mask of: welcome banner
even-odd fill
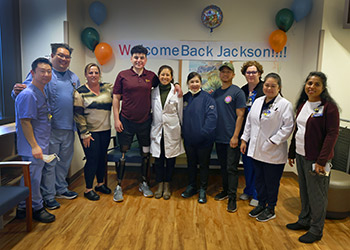
[[[287,45],[282,51],[277,53],[271,49],[267,43],[251,43],[207,41],[159,41],[137,40],[118,40],[111,43],[115,52],[117,57],[124,58],[130,58],[131,54],[130,53],[132,47],[136,45],[142,45],[148,49],[148,58],[157,59],[194,60],[205,60],[226,61],[230,60],[235,61],[245,61],[249,60],[266,61],[286,60],[288,58],[287,51]]]

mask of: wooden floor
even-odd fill
[[[74,200],[59,199],[62,208],[52,211],[56,216],[56,221],[51,224],[46,224],[34,222],[34,230],[30,233],[26,233],[25,220],[14,220],[5,226],[0,232],[0,249],[131,249],[187,249],[191,250],[214,249],[330,249],[350,249],[350,218],[342,220],[326,220],[324,231],[324,236],[320,242],[309,245],[300,243],[297,238],[304,233],[286,230],[285,224],[296,221],[300,206],[297,181],[291,177],[283,177],[281,182],[279,198],[276,210],[276,219],[266,222],[259,222],[247,215],[251,209],[248,201],[237,201],[238,209],[236,213],[230,213],[226,211],[227,201],[216,201],[212,198],[220,188],[220,177],[217,170],[212,171],[209,181],[208,196],[208,204],[199,204],[196,196],[185,200],[180,196],[186,185],[186,176],[183,170],[177,170],[174,176],[173,195],[168,201],[142,197],[138,189],[137,172],[127,172],[123,184],[124,202],[118,204],[112,200],[112,195],[101,195],[100,201],[94,202],[83,198],[84,180],[82,176],[69,187],[78,192],[80,196]],[[109,171],[109,186],[114,189],[116,177],[114,171]],[[242,193],[244,185],[244,178],[240,175],[238,193]]]

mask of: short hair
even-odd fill
[[[202,79],[200,74],[196,72],[193,72],[189,73],[189,74],[187,78],[187,85],[189,81],[193,78],[197,76],[199,79],[201,83],[202,81]]]
[[[101,75],[101,71],[99,66],[95,63],[90,63],[86,65],[84,70],[84,74],[87,74],[87,71],[91,69],[90,68],[95,66],[96,68],[97,66],[100,75]]]
[[[145,46],[139,45],[134,46],[131,50],[131,55],[136,54],[145,54],[147,57],[148,52],[147,48],[143,47]]]
[[[38,64],[48,64],[52,69],[52,65],[51,63],[48,59],[43,57],[40,57],[36,59],[32,62],[31,67],[33,72],[35,72],[36,68],[37,68]]]
[[[174,83],[173,70],[170,66],[166,65],[162,65],[159,69],[158,72],[157,76],[158,74],[158,78],[160,74],[164,69],[168,69],[170,72],[172,78],[173,79],[169,82]]]
[[[51,46],[51,51],[54,56],[57,52],[58,47],[59,48],[63,48],[68,50],[70,55],[71,55],[73,51],[73,47],[72,49],[68,44],[64,43],[52,43]]]
[[[262,75],[264,72],[263,67],[259,62],[255,61],[248,61],[244,63],[241,68],[241,72],[244,76],[248,67],[255,66],[260,74]]]

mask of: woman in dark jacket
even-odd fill
[[[197,167],[197,163],[199,163],[200,169],[200,189],[198,203],[206,203],[206,191],[208,183],[208,178],[210,157],[215,136],[215,132],[217,119],[217,112],[214,99],[206,92],[201,90],[201,85],[202,83],[200,74],[193,72],[188,75],[187,82],[190,91],[183,96],[183,123],[182,130],[188,166],[189,184],[186,189],[182,194],[182,198],[189,198],[198,192],[196,183]]]
[[[339,114],[337,105],[328,93],[327,86],[327,78],[323,72],[311,72],[307,77],[296,107],[296,126],[290,147],[288,156],[290,166],[293,166],[295,157],[297,166],[301,203],[302,208],[297,222],[289,224],[287,224],[287,228],[293,230],[308,230],[308,232],[300,237],[299,241],[305,243],[312,243],[321,239],[323,235],[323,229],[326,215],[327,199],[330,176],[329,177],[330,166],[330,162],[334,154],[334,147],[338,136],[339,128]]]

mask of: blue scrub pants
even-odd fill
[[[29,168],[31,181],[32,195],[32,205],[33,211],[37,211],[43,207],[43,199],[40,190],[40,186],[42,175],[42,171],[45,164],[44,160],[38,159],[33,158],[35,157],[22,156],[22,160],[25,161],[29,161],[33,162],[31,163]],[[27,206],[25,200],[24,200],[19,203],[18,207],[23,209]],[[24,180],[23,175],[20,181],[20,186],[24,186]]]
[[[74,152],[74,131],[70,130],[52,129],[50,137],[49,154],[56,153],[60,159],[60,162],[56,159],[49,163],[46,163],[43,169],[42,174],[41,190],[44,200],[46,201],[54,199],[55,195],[66,193],[67,191],[68,184],[66,180],[73,156]]]
[[[243,193],[253,197],[253,199],[256,199],[257,201],[257,193],[255,185],[255,171],[253,159],[246,154],[242,154],[242,159],[243,163],[244,171],[246,186],[244,189]]]

